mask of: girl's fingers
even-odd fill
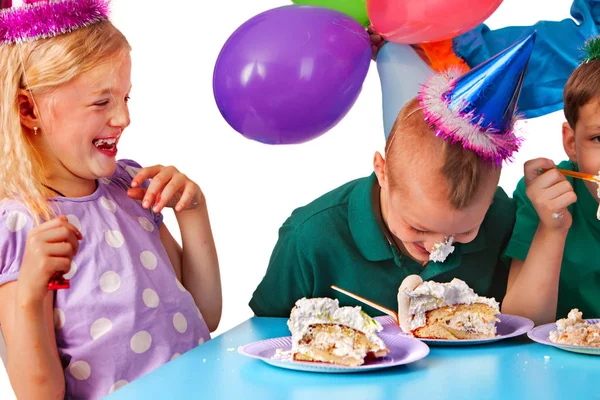
[[[191,201],[194,197],[197,191],[197,186],[193,181],[188,181],[181,197],[175,208],[177,212],[184,210],[189,205]]]
[[[172,174],[169,170],[165,169],[153,178],[149,186],[146,190],[142,204],[144,208],[149,208],[153,204],[157,203],[157,197],[163,190],[163,189],[168,183],[171,180]]]
[[[65,215],[61,215],[55,218],[54,218],[49,221],[43,223],[36,227],[31,230],[32,233],[39,233],[47,231],[55,228],[59,226],[60,226],[66,222],[68,222],[68,220]]]
[[[69,241],[73,243],[77,243],[80,239],[81,235],[76,228],[69,224],[56,227],[53,229],[38,233],[38,239],[43,243],[58,243],[62,242]]]
[[[44,246],[44,251],[48,256],[53,257],[63,257],[71,259],[75,254],[75,249],[72,244],[73,243],[67,242],[62,242],[60,243],[49,243]]]
[[[161,165],[157,165],[149,167],[141,168],[136,175],[132,180],[131,185],[132,188],[139,186],[140,184],[148,179],[152,179],[165,168]]]
[[[127,196],[135,200],[140,200],[140,201],[144,198],[146,191],[146,189],[142,188],[132,188],[127,190]]]
[[[161,211],[171,200],[176,194],[182,191],[182,188],[185,188],[186,181],[186,177],[182,174],[176,174],[167,184],[163,189],[154,206],[153,211],[157,213]]]
[[[71,267],[71,259],[67,257],[52,257],[49,259],[48,268],[53,272],[60,272],[65,274],[69,272]]]

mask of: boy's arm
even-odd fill
[[[543,228],[538,228],[525,261],[513,259],[510,268],[507,292],[502,305],[502,313],[524,316],[532,320],[538,325],[555,321],[558,298],[559,281],[562,259],[567,232],[561,232],[549,231]]]
[[[537,324],[541,324],[555,321],[558,298],[558,290],[562,259],[567,234],[572,222],[572,217],[566,208],[576,200],[576,196],[570,183],[555,169],[552,161],[544,159],[536,159],[525,163],[525,182],[527,186],[527,194],[539,217],[539,223],[525,261],[513,259],[508,280],[507,292],[502,305],[502,313],[520,315],[531,319]],[[538,171],[542,169],[550,169],[541,175]]]
[[[277,317],[289,317],[291,310],[298,299],[313,296],[314,277],[313,262],[306,254],[305,248],[308,247],[306,241],[296,227],[287,221],[280,229],[279,237],[271,256],[266,274],[256,289],[249,304],[256,316]]]

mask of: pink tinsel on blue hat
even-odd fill
[[[465,74],[455,71],[434,75],[423,87],[419,95],[419,101],[424,112],[426,121],[431,125],[437,136],[453,143],[460,142],[464,148],[474,151],[482,159],[500,164],[504,161],[512,159],[513,153],[517,151],[521,143],[521,139],[514,132],[515,123],[519,118],[516,107],[525,72],[535,41],[535,32],[519,42]]]

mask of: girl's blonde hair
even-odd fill
[[[21,125],[18,99],[19,89],[29,90],[34,100],[36,94],[51,91],[92,69],[100,63],[122,52],[128,52],[132,49],[123,34],[109,21],[102,21],[70,33],[47,39],[7,46],[0,46],[0,201],[13,198],[23,202],[38,225],[42,221],[51,219],[55,215],[45,195],[46,191],[42,184],[44,167],[41,158],[33,145],[30,137]]]

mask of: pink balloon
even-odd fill
[[[367,0],[367,9],[370,20],[375,30],[388,40],[394,42],[404,44],[412,44],[438,41],[455,37],[472,29],[487,19],[498,7],[503,0]]]

